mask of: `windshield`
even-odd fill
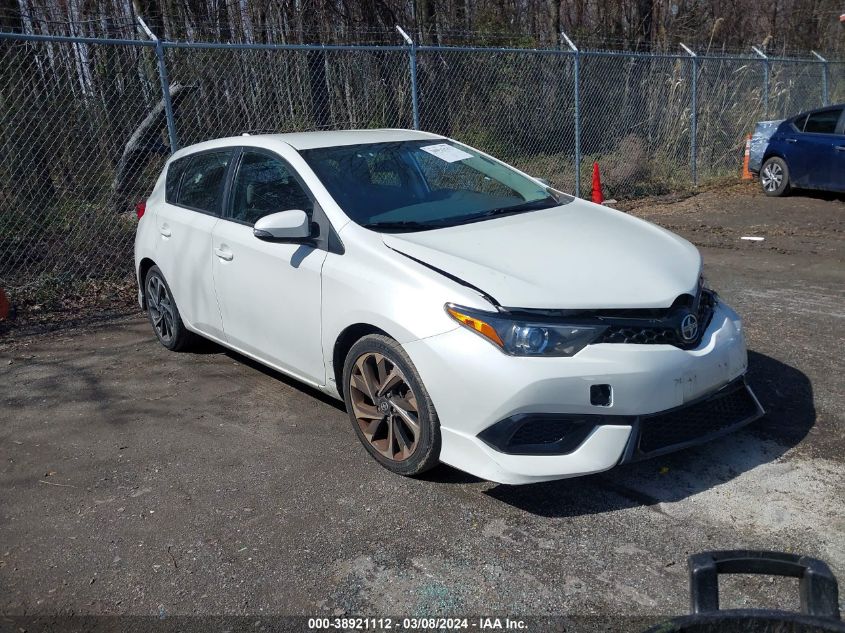
[[[549,208],[568,202],[571,198],[550,189],[504,165],[463,146],[445,140],[433,139],[421,141],[406,141],[309,149],[300,152],[330,193],[351,219],[364,227],[385,232],[403,232],[424,230],[474,222],[498,216]]]

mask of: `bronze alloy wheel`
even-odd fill
[[[417,398],[401,369],[382,354],[368,351],[357,358],[350,374],[349,391],[353,414],[365,439],[379,453],[386,458],[395,462],[403,462],[412,456],[416,450],[420,439],[419,412]]]

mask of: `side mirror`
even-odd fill
[[[288,210],[275,213],[262,217],[255,223],[253,233],[259,239],[270,241],[291,242],[308,242],[312,237],[311,224],[306,213],[301,210]]]

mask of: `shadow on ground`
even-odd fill
[[[337,409],[345,412],[344,404],[338,400],[317,389],[279,372],[235,351],[226,348],[208,339],[200,339],[191,348],[189,353],[200,354],[217,354],[224,355],[253,369],[279,381]]]
[[[763,354],[749,351],[749,382],[767,412],[765,416],[742,431],[695,448],[641,462],[619,466],[607,472],[587,477],[520,486],[499,485],[485,492],[490,497],[536,515],[552,517],[565,517],[602,513],[638,506],[650,506],[666,502],[676,502],[724,483],[758,466],[775,460],[804,438],[815,423],[816,415],[811,384],[807,376],[795,368]],[[660,482],[661,472],[684,473]]]
[[[834,201],[845,202],[845,193],[828,191],[814,190],[796,189],[791,192],[790,197],[803,197],[826,201]]]

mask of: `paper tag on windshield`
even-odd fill
[[[421,147],[421,149],[449,163],[455,162],[474,157],[470,154],[446,143],[432,145]]]

